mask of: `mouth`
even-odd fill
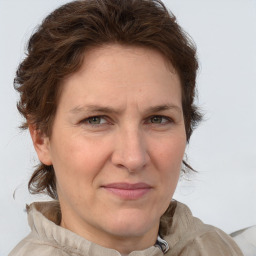
[[[143,197],[152,190],[152,186],[149,185],[145,183],[137,183],[133,184],[129,183],[111,183],[113,184],[109,184],[102,186],[102,188],[116,196],[122,199],[127,200],[137,200]]]

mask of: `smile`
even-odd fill
[[[134,184],[126,183],[111,183],[113,184],[108,184],[101,187],[103,188],[109,192],[125,200],[136,200],[141,198],[149,192],[151,191],[152,187],[149,185],[145,183],[138,183]]]

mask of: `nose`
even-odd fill
[[[127,130],[123,131],[120,131],[115,141],[114,150],[112,156],[112,163],[120,168],[124,168],[130,172],[135,172],[143,169],[147,164],[149,160],[149,156],[147,150],[146,143],[145,139],[143,135],[139,130],[140,129],[132,129]]]

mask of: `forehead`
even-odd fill
[[[174,68],[170,62],[167,57],[166,57],[158,50],[151,47],[138,46],[134,45],[109,44],[108,44],[99,47],[93,48],[85,52],[85,56],[83,65],[78,72],[83,70],[83,68],[88,68],[89,66],[92,68],[99,65],[104,66],[106,60],[113,61],[112,65],[116,61],[122,61],[122,60],[126,63],[131,61],[136,62],[137,59],[138,63],[142,57],[143,58],[151,63],[151,65],[160,65],[162,68],[167,69],[171,72],[175,73],[176,72]]]
[[[99,100],[103,102],[114,104],[121,103],[130,98],[140,100],[141,103],[151,100],[156,100],[157,98],[181,101],[181,92],[179,76],[175,70],[162,54],[155,50],[142,47],[115,45],[106,45],[102,47],[92,49],[85,53],[84,61],[80,69],[76,72],[72,74],[63,81],[62,94],[61,98],[69,99],[71,101],[83,103],[86,101],[90,104],[94,104],[94,101]]]

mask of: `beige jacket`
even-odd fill
[[[152,246],[146,250],[130,252],[129,256],[146,256],[148,255],[157,256],[242,256],[241,251],[232,239],[222,231],[212,226],[204,224],[198,219],[192,216],[191,212],[187,206],[173,200],[167,211],[162,217],[159,231],[164,240],[166,240],[169,246],[169,250],[165,254],[157,246]],[[89,241],[88,241],[72,232],[59,226],[60,216],[60,210],[57,202],[46,202],[42,203],[34,203],[28,207],[28,219],[32,232],[19,243],[8,256],[98,256],[120,256],[121,254],[115,250],[102,247]]]

